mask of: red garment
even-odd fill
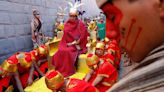
[[[39,61],[40,57],[39,59],[38,53],[36,49],[35,49],[31,51],[30,52],[32,56],[32,60],[33,58],[36,62]]]
[[[118,67],[120,63],[121,57],[121,52],[120,47],[119,47],[117,42],[115,41],[113,41],[109,43],[109,45],[108,49],[112,49],[116,52],[115,53],[113,56],[115,57],[115,63],[116,67]]]
[[[48,61],[44,62],[46,63],[41,64],[39,68],[40,68],[41,72],[42,71],[45,75],[48,69]]]
[[[18,60],[16,56],[16,54],[15,54],[11,56],[7,59],[9,61],[6,61],[10,64],[18,64]]]
[[[70,79],[66,87],[66,89],[67,87],[66,92],[96,92],[96,88],[89,83],[85,82],[84,80],[74,79]]]
[[[22,74],[21,73],[20,78],[23,88],[27,87],[28,84],[27,83],[29,76],[29,70],[25,71],[27,72],[23,71],[26,72]],[[40,69],[44,74],[48,71],[45,70],[48,70],[48,62],[44,62],[46,63],[41,64],[39,68],[40,68]],[[33,75],[32,78],[34,81],[36,76],[38,79],[39,77],[39,75],[37,71],[35,70]],[[34,76],[35,76],[35,77],[34,78]]]
[[[8,77],[0,78],[0,87],[3,87],[1,88],[6,87],[7,88],[10,84],[11,76],[6,76]],[[1,91],[0,90],[0,92],[1,92]]]
[[[82,53],[85,53],[87,49],[86,46],[88,33],[84,24],[84,23],[81,22],[83,21],[77,20],[74,22],[70,20],[69,20],[65,23],[64,28],[64,34],[62,39],[59,45],[59,47],[57,53],[53,56],[52,63],[54,65],[56,70],[57,70],[65,77],[69,76],[75,73],[75,67],[74,65],[78,55]],[[79,44],[82,49],[83,50],[78,51],[75,46],[69,46],[68,48],[67,43],[73,42],[74,40],[78,40],[79,38],[80,42]]]
[[[114,39],[118,41],[120,40],[120,34],[118,30],[118,27],[122,18],[122,14],[120,10],[116,7],[115,6],[108,3],[106,3],[106,4],[101,7],[101,8],[105,14],[106,16],[106,36],[111,39]]]
[[[104,76],[103,80],[98,84],[97,83],[96,87],[100,92],[104,92],[108,90],[112,85],[113,84],[117,81],[118,75],[118,73],[114,66],[110,63],[106,61],[103,62],[103,63],[99,65],[99,66],[92,75],[89,81],[89,83],[91,83],[92,85],[92,83],[95,79],[97,76]],[[108,86],[103,84],[105,82],[109,83],[108,84]]]

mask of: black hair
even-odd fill
[[[113,0],[107,0],[109,1],[107,2],[112,4]]]

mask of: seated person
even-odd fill
[[[83,22],[79,20],[77,14],[78,14],[76,9],[70,9],[69,18],[67,22],[65,23],[64,28],[64,34],[58,48],[58,50],[54,55],[52,59],[52,65],[54,65],[55,69],[62,73],[63,76],[66,77],[67,77],[75,73],[75,65],[74,67],[77,58],[79,54],[84,53],[86,53],[87,49],[86,47],[87,39],[88,34],[85,26]]]
[[[85,81],[89,82],[90,83],[94,86],[100,91],[98,92],[105,92],[116,82],[118,77],[118,73],[115,67],[109,62],[105,60],[104,61],[100,61],[100,60],[98,56],[93,54],[89,54],[87,57],[87,58],[86,62],[90,69],[91,69],[89,73],[87,75],[85,79]]]

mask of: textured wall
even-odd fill
[[[30,23],[32,16],[32,9],[34,8],[38,9],[41,13],[41,15],[43,22],[43,32],[47,35],[52,35],[51,31],[52,29],[52,25],[54,24],[54,20],[56,16],[57,9],[59,5],[63,5],[64,6],[66,4],[64,0],[0,0],[0,63],[4,61],[3,60],[7,58],[14,53],[18,51],[28,51],[32,48],[31,33],[30,27]]]
[[[95,1],[97,0],[81,0],[82,4],[83,2],[84,4],[81,8],[81,9],[86,11],[85,15],[83,16],[86,17],[90,17],[99,15],[101,10],[99,9]]]

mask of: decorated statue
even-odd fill
[[[97,30],[96,21],[90,21],[92,22],[88,23],[88,31],[90,35],[89,35],[87,39],[88,41],[87,45],[88,51],[88,53],[95,53],[95,47],[97,39]]]
[[[31,21],[31,29],[32,39],[34,47],[34,48],[38,47],[36,46],[42,44],[40,36],[41,37],[40,35],[41,33],[42,22],[40,16],[40,12],[38,10],[34,9],[33,12],[33,19]]]
[[[64,34],[61,41],[60,42],[58,49],[58,50],[54,55],[52,59],[52,64],[54,65],[55,69],[62,73],[63,76],[67,77],[75,73],[75,63],[79,54],[84,53],[86,53],[87,49],[86,47],[88,32],[87,34],[87,30],[84,24],[81,20],[78,19],[78,15],[77,8],[83,4],[76,3],[73,5],[70,1],[69,4],[71,6],[69,14],[69,18],[65,24],[64,27]],[[62,55],[62,59],[61,57]]]
[[[57,13],[57,17],[55,21],[55,26],[53,30],[54,30],[54,34],[57,38],[61,39],[63,35],[63,32],[62,32],[64,28],[64,20],[65,22],[64,16],[66,16],[66,12],[67,8],[65,8],[59,7],[59,9]]]

